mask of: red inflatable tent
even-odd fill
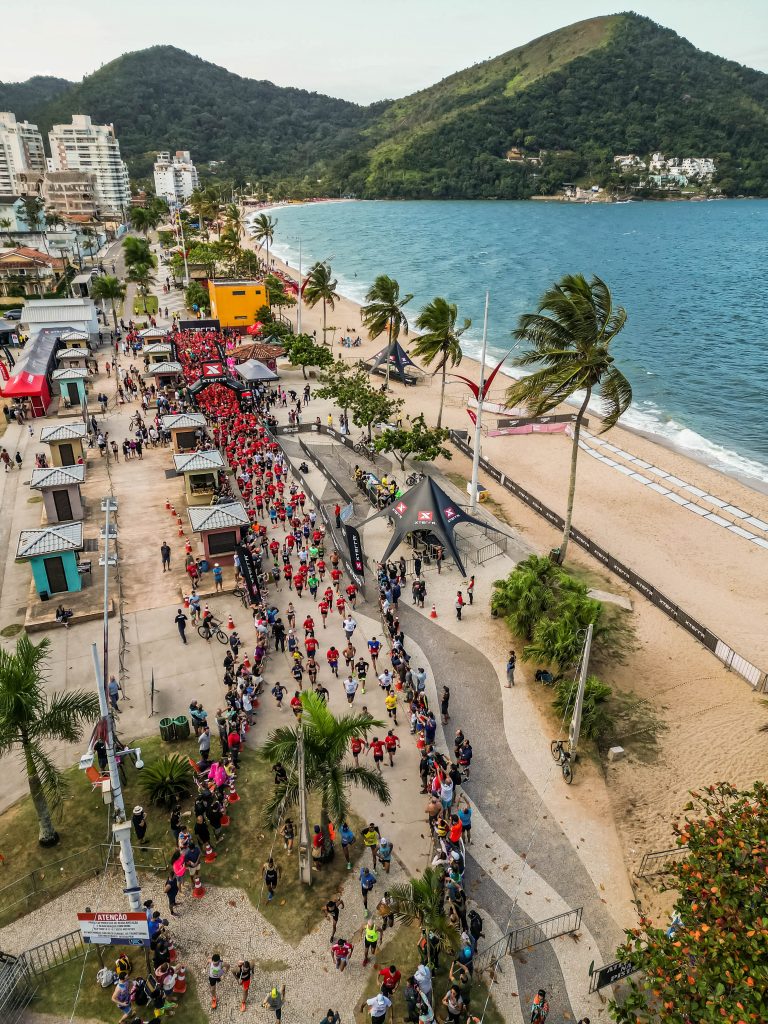
[[[21,371],[11,376],[8,381],[2,383],[2,395],[4,399],[24,398],[29,399],[31,406],[31,415],[35,417],[44,416],[51,401],[51,394],[47,378],[43,375],[30,373],[25,370]]]

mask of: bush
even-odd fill
[[[171,754],[159,758],[143,770],[140,777],[140,784],[143,792],[150,803],[168,808],[187,796],[192,792],[194,784],[192,769],[188,759],[176,754]]]
[[[611,688],[601,682],[594,676],[589,676],[586,681],[582,708],[581,737],[599,741],[608,730],[611,723],[605,705],[612,692]],[[569,722],[572,715],[576,694],[577,680],[572,678],[560,680],[557,685],[553,706],[561,717],[566,716]]]

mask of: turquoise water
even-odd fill
[[[764,407],[768,391],[768,201],[736,201],[570,205],[529,202],[357,202],[280,208],[276,212],[275,253],[297,266],[300,234],[305,270],[313,260],[331,257],[341,292],[359,301],[376,275],[384,272],[399,280],[402,292],[413,292],[412,313],[437,294],[458,302],[460,315],[474,320],[464,346],[468,354],[479,355],[485,289],[490,289],[489,350],[499,357],[513,345],[510,334],[519,313],[532,309],[545,288],[568,272],[596,273],[609,283],[616,301],[627,308],[630,321],[615,344],[617,361],[632,382],[636,400],[624,423],[652,433],[724,471],[768,481],[768,440]]]

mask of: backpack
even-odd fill
[[[477,940],[483,935],[483,920],[481,916],[475,909],[469,911],[468,917],[470,934]]]
[[[110,968],[104,967],[97,972],[96,980],[100,987],[105,988],[110,988],[114,986],[118,980],[116,975]]]
[[[130,959],[124,954],[115,961],[115,970],[118,974],[123,973],[130,974],[132,967]]]

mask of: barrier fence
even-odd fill
[[[729,671],[733,671],[744,679],[757,691],[765,690],[768,679],[765,672],[740,655],[706,626],[694,618],[657,588],[597,544],[575,527],[571,527],[571,539],[600,562],[611,572],[624,580],[715,655]],[[558,529],[564,530],[564,519],[481,456],[480,467],[495,481]],[[472,446],[453,430],[450,437],[454,445],[465,455],[472,457]]]
[[[0,952],[0,1020],[5,1024],[19,1024],[26,1013],[29,1004],[34,996],[36,989],[36,985],[23,957],[18,957]]]
[[[578,930],[581,924],[583,908],[580,907],[538,922],[533,922],[515,927],[494,944],[476,953],[473,959],[473,968],[479,972],[493,967],[505,956],[514,954]]]
[[[654,851],[645,853],[635,874],[640,878],[667,873],[672,865],[686,858],[690,852],[686,846],[682,846],[660,851]]]

